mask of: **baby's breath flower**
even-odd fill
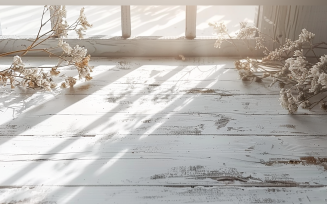
[[[254,37],[258,31],[258,28],[257,28],[253,26],[247,26],[247,22],[241,22],[240,25],[240,30],[237,35],[236,38],[241,39],[243,39],[254,38]]]
[[[64,4],[62,7],[62,15],[65,19],[67,14],[66,7]]]
[[[56,87],[57,85],[55,82],[51,82],[50,85],[51,90],[52,89]]]
[[[80,15],[78,20],[79,20],[82,27],[86,30],[91,27],[93,26],[88,22],[84,13],[84,6],[80,11]]]
[[[295,50],[294,52],[294,56],[299,57],[303,57],[303,50]]]
[[[318,92],[320,88],[318,80],[320,78],[316,77],[313,77],[312,81],[311,82],[311,88],[309,89],[309,93],[316,93]]]
[[[35,83],[33,81],[29,81],[28,84],[28,85],[30,88],[34,88],[35,87]]]
[[[83,39],[84,35],[83,32],[86,30],[82,27],[81,27],[77,29],[75,29],[75,31],[78,35],[80,39]]]
[[[306,42],[310,42],[314,37],[316,35],[310,32],[305,29],[302,29],[302,31],[300,35],[299,34],[299,38],[298,42],[302,43]]]
[[[91,74],[89,74],[85,76],[85,80],[88,81],[92,79],[93,78],[89,75]]]
[[[51,68],[50,73],[52,76],[56,76],[59,75],[60,71],[59,70],[58,72],[56,67],[52,67],[54,68]]]
[[[308,100],[305,101],[301,103],[301,107],[305,109],[309,108],[311,105],[310,101]]]
[[[325,73],[321,73],[318,79],[318,83],[319,83],[324,87],[322,88],[327,88],[326,85],[327,87],[327,74]]]
[[[216,48],[221,48],[221,43],[222,45],[223,39],[222,38],[218,38],[215,43],[214,46]]]
[[[73,87],[76,83],[76,79],[72,77],[68,77],[65,81],[67,82],[65,83],[71,87]]]
[[[41,29],[46,23],[51,22],[52,28],[46,33],[50,33],[50,37],[59,37],[58,45],[63,51],[62,55],[58,57],[60,59],[57,65],[48,72],[44,72],[43,69],[37,68],[26,68],[20,56],[14,56],[13,61],[10,67],[4,70],[0,71],[0,82],[6,87],[8,80],[12,89],[17,85],[30,88],[42,88],[48,91],[50,91],[58,85],[53,81],[52,76],[58,76],[60,72],[56,69],[63,63],[66,65],[75,65],[76,68],[81,78],[85,78],[85,80],[91,80],[90,71],[91,73],[93,67],[88,64],[90,60],[90,55],[86,56],[88,50],[77,45],[73,48],[66,42],[63,41],[63,37],[66,37],[68,30],[72,28],[75,28],[81,39],[83,36],[83,32],[92,26],[87,20],[84,12],[84,8],[81,10],[79,18],[72,25],[68,25],[66,20],[67,14],[66,6],[45,6],[45,12],[50,12],[50,17],[48,20],[44,20],[45,23],[41,25]],[[76,83],[76,79],[72,77],[68,77],[61,85],[62,89],[68,86],[73,87]],[[24,51],[23,56],[25,54],[36,45],[43,40],[42,35],[38,35],[38,36],[33,43],[27,50],[19,50],[20,53]],[[42,50],[45,51],[52,55],[51,49],[46,49]],[[44,12],[42,18],[45,17]],[[8,53],[4,53],[4,55],[8,55]],[[71,56],[71,59],[66,59]],[[19,81],[16,79],[22,79]]]
[[[281,101],[280,105],[284,108],[286,109],[292,114],[297,111],[298,107],[297,102],[296,104],[296,99],[291,93],[289,89],[286,89],[282,88],[280,92],[280,98],[279,100]]]
[[[17,56],[14,56],[12,65],[15,67],[24,67],[23,61],[22,61],[21,57],[20,57],[16,55]]]
[[[79,46],[80,45],[76,45],[73,49],[71,53],[72,58],[72,62],[77,63],[75,62],[80,62],[85,57],[87,53],[87,49]]]
[[[210,21],[209,26],[212,26],[214,30],[214,34],[218,35],[223,34],[229,33],[228,32],[227,28],[224,22],[217,22],[211,23]]]
[[[64,82],[61,83],[61,88],[67,88],[67,84]]]
[[[73,49],[67,42],[63,42],[62,40],[63,39],[59,40],[59,45],[66,54],[70,55]]]

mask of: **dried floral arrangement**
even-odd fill
[[[66,20],[66,10],[65,6],[44,6],[44,7],[41,19],[41,24],[36,37],[32,43],[25,49],[0,54],[0,57],[16,54],[20,54],[13,57],[13,61],[10,67],[0,71],[0,82],[5,86],[10,84],[11,88],[15,88],[15,86],[19,86],[27,88],[38,88],[50,91],[58,85],[53,81],[53,77],[59,76],[60,72],[58,67],[73,66],[78,70],[79,79],[91,80],[90,72],[92,72],[92,66],[89,67],[90,55],[87,55],[87,49],[78,45],[71,47],[68,43],[64,41],[64,38],[68,36],[69,31],[73,30],[78,34],[79,38],[83,38],[84,32],[92,26],[87,20],[84,12],[84,8],[80,9],[80,14],[77,20],[73,24],[68,24]],[[29,53],[27,52],[40,51],[48,53],[49,56],[58,58],[58,64],[50,69],[50,71],[44,71],[43,69],[36,67],[26,67],[23,62],[22,57]],[[76,83],[76,78],[63,75],[64,79],[60,86],[62,88],[73,87]],[[58,38],[58,46],[49,48],[40,48],[41,44],[51,38]],[[51,23],[51,29],[47,31],[41,31],[47,23]],[[58,55],[52,51],[59,48],[62,48],[62,54]],[[49,18],[45,21],[45,15],[49,13]]]
[[[266,78],[272,80],[271,86],[277,83],[280,88],[280,103],[282,107],[288,110],[290,114],[295,113],[299,107],[310,110],[314,107],[319,104],[322,109],[327,111],[327,94],[327,55],[317,56],[315,49],[327,49],[325,46],[327,43],[324,42],[313,44],[313,39],[315,35],[303,28],[297,40],[286,39],[283,45],[271,37],[264,34],[254,26],[247,26],[247,23],[242,22],[240,25],[240,30],[234,39],[256,39],[256,44],[255,49],[263,49],[264,56],[261,60],[249,58],[235,61],[235,66],[238,70],[241,79],[245,81],[250,81],[261,82]],[[234,44],[229,40],[234,38],[229,35],[225,24],[216,22],[208,24],[214,28],[215,33],[218,37],[213,47],[219,48],[224,41]],[[273,42],[279,44],[279,48],[270,51],[265,44],[267,38]],[[308,58],[309,53],[313,55],[313,60]]]

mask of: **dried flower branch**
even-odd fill
[[[311,43],[315,35],[303,28],[298,39],[293,41],[287,38],[284,44],[280,44],[279,48],[271,51],[264,44],[266,36],[260,32],[258,28],[251,26],[247,26],[246,23],[241,23],[239,32],[236,37],[238,39],[252,39],[258,34],[256,38],[256,44],[255,49],[263,49],[264,56],[261,60],[251,59],[249,58],[236,61],[234,66],[238,69],[241,80],[253,80],[260,83],[265,78],[272,78],[271,86],[278,82],[280,89],[280,103],[283,108],[287,109],[290,114],[296,113],[299,106],[307,109],[311,109],[319,104],[322,109],[326,111],[327,107],[326,93],[327,89],[327,55],[320,56],[320,59],[316,54],[315,49],[327,49],[324,45],[327,45],[327,43],[323,42],[316,44]],[[233,38],[227,34],[227,27],[222,23],[211,23],[208,25],[213,26],[218,38],[213,47],[220,48],[222,42]],[[315,56],[316,63],[309,62],[306,57],[310,52]],[[276,42],[271,36],[270,39]]]
[[[25,49],[0,54],[0,57],[21,53],[18,55],[14,56],[13,61],[10,67],[0,71],[0,82],[4,86],[10,84],[12,89],[16,86],[20,86],[28,88],[41,88],[50,91],[57,86],[54,82],[53,77],[59,76],[60,72],[57,68],[61,67],[61,62],[66,62],[66,66],[74,66],[77,70],[79,75],[79,79],[84,79],[87,81],[91,80],[90,71],[91,73],[93,68],[89,64],[91,55],[87,55],[87,49],[78,45],[72,48],[68,43],[62,40],[68,35],[68,31],[73,30],[78,34],[79,38],[83,38],[84,32],[92,26],[87,20],[84,12],[84,8],[81,9],[79,18],[74,23],[70,24],[67,23],[66,18],[67,11],[65,6],[44,6],[43,12],[42,14],[40,27],[36,37],[32,43]],[[42,69],[35,67],[31,67],[27,68],[23,62],[22,57],[31,51],[42,51],[47,53],[51,56],[57,57],[61,61],[56,66],[52,67],[50,71],[46,72]],[[64,51],[60,56],[53,53],[52,50],[57,48],[37,48],[44,42],[51,38],[59,38],[58,46]],[[61,88],[72,87],[76,84],[76,79],[72,77],[67,77],[61,86]],[[42,29],[46,24],[52,22],[52,28],[49,30],[42,33]],[[45,14],[50,11],[50,18],[44,21]]]

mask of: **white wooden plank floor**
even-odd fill
[[[74,88],[63,90],[56,90],[51,93],[19,89],[12,90],[5,88],[0,89],[0,203],[77,203],[247,203],[327,203],[327,156],[326,113],[316,108],[312,111],[302,110],[293,115],[288,115],[286,111],[279,106],[279,90],[275,87],[268,87],[268,83],[242,82],[238,77],[231,58],[187,58],[185,62],[174,58],[93,58],[91,64],[95,66],[93,74],[94,79],[89,82],[79,82]],[[47,67],[57,62],[53,59],[43,58],[24,58],[27,65]],[[1,58],[0,68],[4,68],[11,63],[12,58]],[[78,75],[75,71],[69,68],[62,73],[71,76]]]

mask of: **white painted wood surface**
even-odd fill
[[[0,203],[126,203],[205,203],[209,202],[236,203],[327,203],[327,156],[326,113],[317,109],[312,111],[300,110],[296,115],[288,115],[286,110],[279,106],[279,91],[277,87],[268,87],[268,83],[242,82],[238,77],[231,58],[195,58],[187,57],[184,62],[178,58],[92,58],[90,64],[95,66],[91,82],[79,82],[73,89],[57,90],[51,93],[30,90],[1,88],[0,96]],[[24,58],[24,63],[28,66],[36,66],[47,67],[56,63],[56,59],[42,58]],[[0,69],[10,65],[12,58],[2,58]],[[78,75],[74,70],[70,69],[61,72],[69,76]]]
[[[64,40],[72,46],[78,45],[83,46],[88,49],[88,53],[95,57],[140,57],[144,56],[155,57],[164,57],[168,56],[173,57],[181,55],[188,57],[226,56],[233,57],[238,56],[236,57],[258,56],[262,55],[262,51],[254,50],[255,44],[255,39],[242,40],[236,39],[231,40],[237,47],[237,48],[232,44],[224,41],[220,49],[214,48],[216,37],[199,37],[193,40],[186,39],[185,37],[162,37],[158,36],[142,37],[134,37],[125,39],[121,37],[103,36],[98,36],[94,37],[90,36],[85,36],[85,39],[67,38],[69,39]],[[25,49],[31,44],[35,36],[30,36],[24,37],[20,36],[0,36],[0,53],[11,52],[9,51]],[[57,47],[58,43],[58,39],[49,39],[36,48],[42,48]],[[48,56],[48,53],[40,51],[30,51],[29,56]],[[61,54],[62,50],[58,49],[53,51],[54,53]]]

